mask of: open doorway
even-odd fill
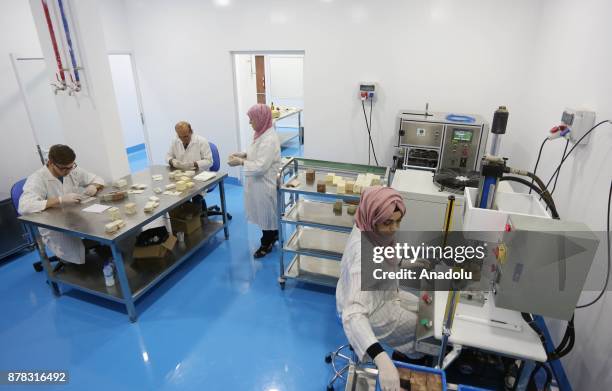
[[[238,126],[239,130],[240,150],[246,150],[252,139],[252,132],[246,113],[251,106],[257,103],[262,103],[273,107],[274,124],[280,139],[283,156],[303,156],[304,130],[303,123],[304,119],[303,74],[304,52],[233,52],[233,58]]]
[[[148,167],[151,162],[151,157],[146,129],[145,121],[138,84],[134,60],[131,53],[127,52],[109,53],[109,61],[118,110],[123,133],[124,145],[127,154],[131,172],[138,172]]]

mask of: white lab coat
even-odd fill
[[[91,184],[105,185],[103,179],[77,167],[63,178],[63,183],[57,178],[53,176],[47,167],[42,167],[27,178],[19,203],[19,213],[23,215],[44,211],[48,198],[56,198],[69,193],[82,193],[85,187]],[[80,264],[85,263],[85,249],[80,238],[42,228],[38,228],[45,245],[58,257],[64,261]]]
[[[346,245],[341,262],[341,272],[336,291],[337,311],[341,314],[344,331],[351,345],[360,359],[364,359],[367,349],[376,342],[381,342],[405,354],[414,354],[414,342],[417,318],[418,298],[414,295],[398,289],[391,291],[361,291],[361,231],[354,225]]]
[[[276,177],[281,164],[280,153],[280,141],[275,130],[271,127],[252,143],[248,149],[243,168],[245,209],[248,221],[258,225],[263,230],[278,230],[277,197]]]
[[[186,149],[181,141],[178,137],[173,140],[166,158],[166,162],[168,162],[172,159],[176,159],[184,163],[192,164],[195,162],[200,170],[207,170],[212,166],[213,162],[212,155],[209,143],[206,138],[195,134],[192,134],[191,140]]]

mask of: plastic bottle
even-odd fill
[[[111,262],[106,262],[103,268],[103,272],[105,280],[106,287],[110,287],[114,286],[115,282],[114,277],[114,273],[113,266]]]

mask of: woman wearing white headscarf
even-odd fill
[[[266,105],[258,104],[251,107],[247,113],[251,125],[254,130],[254,136],[253,141],[246,153],[235,153],[230,155],[228,163],[231,166],[243,165],[243,172],[245,179],[244,188],[245,210],[249,221],[259,226],[262,230],[261,246],[254,254],[254,258],[260,258],[271,252],[274,245],[278,238],[278,223],[276,177],[281,164],[280,153],[280,141],[273,126],[271,109]]]
[[[337,311],[341,316],[345,334],[360,360],[364,359],[366,354],[373,359],[378,369],[380,383],[382,391],[400,391],[399,374],[389,356],[382,347],[381,342],[394,349],[394,355],[406,359],[405,355],[415,357],[414,345],[417,317],[416,313],[418,297],[398,289],[367,291],[361,289],[362,274],[361,265],[361,240],[369,240],[374,246],[391,246],[395,239],[394,235],[406,211],[402,198],[398,192],[392,188],[376,186],[368,188],[363,192],[355,218],[355,225],[349,237],[341,262],[341,272],[336,291]]]

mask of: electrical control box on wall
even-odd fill
[[[359,85],[359,96],[361,100],[373,100],[375,97],[376,83],[374,82],[360,82]]]
[[[569,132],[571,143],[576,143],[595,125],[595,112],[586,110],[565,109],[562,115],[561,121],[571,129],[570,134]],[[591,137],[590,134],[580,141],[580,145],[586,145]]]

